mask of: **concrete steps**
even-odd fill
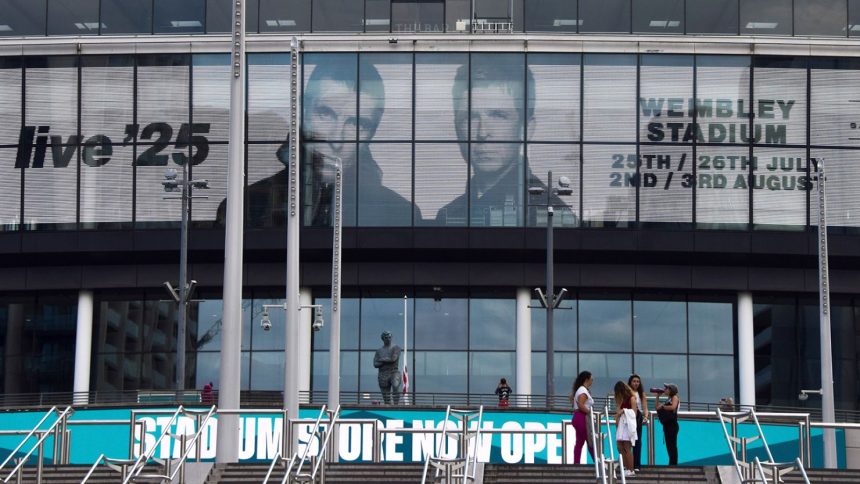
[[[356,483],[371,484],[413,484],[420,483],[424,464],[370,463],[331,463],[326,470],[326,484]],[[232,484],[261,483],[268,469],[269,463],[263,464],[231,464],[221,467],[214,468],[207,479],[207,484]],[[277,467],[270,479],[270,483],[279,483],[284,476],[284,467]]]
[[[521,465],[505,465],[494,464],[485,466],[484,479],[484,484],[529,484],[533,483],[548,484],[566,484],[583,483],[593,484],[595,480],[594,467],[590,465],[541,465],[537,464]],[[691,484],[695,483],[710,484],[719,483],[715,468],[692,467],[644,466],[635,477],[629,478],[628,483],[645,484]]]
[[[806,471],[810,481],[813,484],[850,483],[855,484],[860,483],[860,470],[856,469],[835,470],[823,469],[807,469]],[[787,484],[792,483],[804,483],[803,479],[799,471],[794,471],[782,477],[783,482]]]
[[[73,465],[51,466],[47,465],[43,467],[42,484],[79,484],[90,469],[91,465]],[[110,469],[104,466],[99,466],[91,476],[87,483],[90,484],[116,484],[121,482],[121,476],[119,472]],[[22,482],[28,484],[37,483],[37,471],[36,467],[29,467],[24,467]],[[148,465],[144,470],[143,474],[159,474],[163,473],[163,466]],[[10,470],[4,469],[0,479],[5,478]],[[10,483],[17,482],[15,478],[11,478]]]

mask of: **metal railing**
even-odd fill
[[[422,477],[422,484],[426,484],[428,476],[432,470],[434,475],[429,482],[433,483],[440,482],[446,484],[476,482],[478,465],[477,458],[481,437],[483,422],[483,405],[476,410],[468,409],[453,409],[449,405],[442,423],[442,435],[437,450],[440,454],[443,446],[447,447],[449,438],[448,433],[448,423],[452,415],[460,421],[460,434],[457,457],[447,458],[441,455],[430,455],[426,456]],[[470,435],[471,422],[476,422],[474,435]]]
[[[609,416],[609,407],[607,404],[604,408],[605,415],[607,444],[609,449],[610,459],[603,464],[609,468],[605,470],[609,476],[608,480],[610,484],[614,484],[615,480],[615,465],[616,461],[614,455],[613,439],[611,427],[611,422]],[[623,464],[623,460],[620,454],[620,448],[617,461],[622,484],[626,484],[626,479],[625,470]]]
[[[141,455],[137,457],[122,482],[122,484],[127,484],[137,477],[142,471],[147,462],[153,458],[154,453],[166,436],[169,436],[171,428],[178,418],[184,411],[184,408],[181,404],[172,415],[170,419],[164,427],[161,433],[150,449],[146,450],[143,445],[143,439],[141,439]],[[134,436],[133,431],[130,438],[133,442]]]
[[[197,430],[193,435],[190,442],[187,441],[187,435],[183,434],[179,436],[183,452],[179,459],[175,464],[171,464],[173,471],[167,473],[170,478],[169,482],[175,482],[175,478],[179,475],[178,484],[185,484],[185,463],[192,450],[195,450],[195,457],[200,462],[200,437],[205,429],[209,421],[217,411],[217,407],[212,405],[201,422],[198,417]],[[204,415],[203,412],[187,411],[185,413]]]
[[[59,456],[57,452],[62,446],[60,432],[61,428],[65,433],[64,423],[68,417],[73,413],[73,408],[70,406],[65,408],[62,412],[49,428],[43,431],[38,430],[38,427],[45,421],[44,417],[25,438],[22,442],[10,456],[14,456],[28,439],[34,435],[42,434],[37,441],[23,457],[18,459],[18,463],[9,474],[2,482],[7,484],[13,477],[17,476],[20,483],[23,467],[36,450],[38,449],[37,473],[36,479],[37,483],[41,484],[44,459],[44,443],[48,436],[53,433],[55,437],[55,441],[54,463],[58,463]],[[49,414],[57,410],[55,407]]]

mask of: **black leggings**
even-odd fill
[[[644,444],[644,440],[642,434],[643,420],[643,416],[642,412],[637,410],[636,419],[637,440],[636,444],[633,448],[633,455],[634,469],[639,469],[641,465],[641,461],[642,447]]]
[[[663,426],[666,449],[669,457],[669,465],[678,465],[678,454],[677,441],[679,430],[679,426],[677,422]]]

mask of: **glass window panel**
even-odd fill
[[[311,21],[311,0],[260,0],[259,15],[259,22],[260,32],[297,31],[310,31]]]
[[[747,143],[749,130],[748,128],[749,120],[748,114],[750,82],[750,58],[746,56],[716,56],[706,55],[696,57],[696,93],[697,103],[696,110],[697,122],[700,128],[701,140],[708,143]]]
[[[579,32],[610,32],[629,33],[631,28],[631,9],[630,0],[580,0],[579,5],[579,12],[581,19],[580,28]]]
[[[591,371],[594,381],[589,391],[595,399],[602,399],[611,393],[616,382],[620,380],[626,382],[628,377],[632,372],[632,359],[630,354],[596,353],[579,353],[579,371]],[[572,380],[568,385],[572,387]]]
[[[208,144],[208,153],[206,157],[201,159],[199,164],[192,166],[191,173],[191,180],[207,180],[209,189],[199,189],[193,191],[194,195],[207,197],[192,200],[191,209],[192,220],[196,222],[207,222],[201,225],[208,226],[223,219],[225,215],[219,214],[221,205],[226,202],[228,179],[228,155],[229,145],[225,143]]]
[[[220,352],[198,352],[193,363],[193,367],[188,369],[193,374],[193,380],[189,380],[187,387],[201,390],[208,383],[212,382],[217,396],[220,386],[220,368],[221,356]],[[251,358],[251,353],[247,352],[242,352],[240,357],[241,371],[240,382],[241,390],[251,390],[250,366]]]
[[[190,99],[189,82],[189,56],[178,54],[157,54],[140,56],[138,60],[137,85],[137,121],[141,127],[141,131],[145,130],[147,125],[151,123],[167,123],[173,131],[171,141],[175,138],[182,124],[189,122],[189,103]],[[148,138],[141,133],[137,139],[145,143],[154,143],[158,136],[157,132]]]
[[[206,33],[216,33],[231,32],[233,27],[232,23],[234,0],[206,0]],[[259,17],[259,0],[250,0],[245,2],[245,8],[246,32],[251,33],[255,33],[259,31],[258,21]]]
[[[282,391],[284,387],[285,355],[282,349],[281,351],[254,351],[250,353],[251,357],[251,368],[250,389],[255,390]]]
[[[85,141],[88,137],[101,134],[110,138],[115,145],[123,143],[130,133],[125,127],[134,122],[134,60],[132,56],[109,55],[111,56],[82,56],[81,83],[81,131]]]
[[[735,375],[734,358],[730,356],[710,356],[690,355],[689,360],[689,377],[690,383],[689,396],[690,402],[716,404],[723,398],[732,397],[735,402],[734,383]]]
[[[191,136],[201,136],[211,141],[229,141],[230,82],[231,78],[230,56],[225,54],[199,54],[193,56],[192,93],[192,113],[193,121],[197,126]]]
[[[21,169],[11,169],[15,166],[16,154],[16,149],[12,148],[0,149],[0,166],[6,167],[3,175],[0,179],[0,231],[5,231],[18,230],[20,225],[21,191]]]
[[[371,350],[370,357],[372,363],[374,351],[383,346],[381,335],[384,331],[389,331],[392,335],[392,345],[399,346],[402,350],[404,341],[403,330],[403,323],[404,319],[403,310],[403,298],[370,298],[366,297],[361,299],[361,333],[360,338],[362,350]],[[408,315],[413,314],[414,301],[409,298],[407,309]]]
[[[394,143],[360,144],[358,179],[358,225],[363,226],[411,226],[413,209],[410,201],[412,189],[412,144]]]
[[[416,393],[433,394],[467,393],[467,352],[462,352],[415,351],[415,366],[413,388]]]
[[[794,22],[794,35],[825,36],[845,36],[848,11],[847,0],[795,0],[793,12]]]
[[[554,226],[563,227],[578,227],[580,166],[579,159],[579,145],[567,144],[563,145],[553,144],[528,144],[528,187],[539,186],[546,188],[547,174],[551,169],[553,176],[553,185],[557,188],[561,187],[558,182],[562,177],[567,177],[570,183],[571,195],[553,195],[551,202],[554,208]],[[529,195],[528,226],[546,226],[547,216],[547,210],[543,205],[547,204],[546,189],[543,195]]]
[[[639,172],[641,179],[639,216],[640,222],[671,223],[692,223],[693,184],[694,186],[692,152],[690,147],[649,145],[641,145],[640,150],[641,166]]]
[[[633,372],[641,376],[643,386],[647,388],[651,386],[661,386],[665,383],[675,383],[679,389],[679,395],[682,401],[688,401],[689,390],[687,386],[687,355],[665,355],[636,353],[634,357],[634,367]],[[728,379],[729,383],[734,381],[733,375]],[[712,403],[719,402],[718,398]]]
[[[18,144],[22,118],[22,106],[21,102],[22,90],[22,72],[20,58],[7,58],[0,58],[0,85],[5,86],[0,92],[0,145],[9,145]]]
[[[640,76],[640,90],[639,107],[641,118],[640,137],[641,141],[691,143],[697,136],[692,123],[692,109],[689,101],[693,96],[693,57],[685,55],[643,55],[641,59]]]
[[[80,221],[83,228],[106,228],[104,224],[113,224],[120,223],[124,226],[130,226],[132,219],[133,193],[133,153],[131,145],[124,146],[118,142],[112,144],[87,146],[81,146],[83,159],[80,168]],[[88,163],[88,158],[94,161]]]
[[[358,391],[358,372],[359,364],[358,359],[359,353],[355,351],[342,351],[340,357],[340,391],[352,393]],[[328,392],[329,364],[329,351],[314,351],[312,365],[312,391],[317,392]],[[345,400],[351,400],[351,397],[342,398]]]
[[[100,12],[101,18],[101,34],[131,34],[140,33],[147,34],[152,33],[152,23],[153,15],[151,2],[136,0],[101,0]]]
[[[860,179],[860,166],[857,162],[857,152],[848,150],[814,149],[810,155],[814,158],[823,159],[826,167],[827,179],[827,193],[826,216],[828,226],[856,227],[860,225],[860,193],[856,188],[855,180]],[[819,218],[819,207],[817,195],[817,185],[813,184],[816,191],[812,192],[810,199],[810,225],[817,226]]]
[[[359,349],[359,298],[342,298],[340,306],[340,328],[341,337],[340,340],[341,349],[346,350]],[[316,298],[313,304],[321,304],[323,307],[323,318],[325,322],[321,330],[313,332],[313,348],[316,350],[326,350],[329,348],[331,327],[330,323],[331,319],[331,298]]]
[[[852,125],[856,127],[860,116],[860,103],[848,101],[856,98],[856,94],[860,88],[860,63],[839,60],[831,63],[820,62],[811,69],[810,142],[814,145],[849,146],[860,146],[860,136]]]
[[[686,0],[686,33],[691,34],[738,34],[738,0]]]
[[[416,299],[415,328],[415,348],[421,350],[428,349],[439,350],[467,349],[468,345],[469,320],[468,315],[468,300],[460,298],[440,297],[439,300],[424,298]]]
[[[371,139],[378,121],[371,118],[356,119],[357,102],[356,93],[357,62],[355,54],[306,54],[304,58],[305,84],[303,104],[304,114],[302,127],[305,139],[311,141],[356,140],[356,135],[363,140]],[[339,152],[332,146],[328,156],[340,156]],[[351,164],[344,160],[345,168]],[[360,128],[357,135],[356,128]]]
[[[45,35],[46,0],[6,0],[3,5],[4,15],[0,24],[0,36],[16,36]]]
[[[447,32],[465,32],[470,31],[471,19],[471,0],[445,0],[445,24]]]
[[[407,54],[365,54],[360,57],[359,78],[362,94],[359,104],[362,122],[368,122],[369,136],[376,140],[408,140],[412,138],[412,56]]]
[[[860,0],[848,0],[848,33],[849,37],[860,36]]]
[[[742,228],[749,223],[750,210],[749,203],[749,178],[751,162],[748,147],[733,147],[699,146],[697,153],[696,220],[699,228]]]
[[[752,130],[752,135],[756,143],[777,144],[806,144],[806,115],[807,73],[805,59],[782,58],[774,61],[760,58],[754,70],[754,100],[750,107],[755,112],[755,124]]]
[[[734,308],[732,303],[714,302],[692,302],[688,302],[689,333],[689,352],[694,353],[727,354],[733,354],[734,336],[734,319],[733,314]]]
[[[391,22],[390,20],[392,4],[391,6],[391,0],[365,0],[365,15],[364,24],[366,32],[386,32],[390,31]]]
[[[188,334],[189,339],[188,348],[201,351],[219,351],[221,346],[223,303],[221,299],[198,299],[192,301],[189,305]],[[259,330],[260,314],[253,314],[254,310],[260,310],[262,306],[253,306],[251,299],[244,298],[242,302],[242,350],[250,350],[252,325],[256,325],[253,330]]]
[[[636,141],[636,112],[637,76],[636,58],[632,55],[586,54],[584,60],[583,127],[583,139],[587,141]]]
[[[562,302],[561,309],[557,308],[553,312],[553,347],[554,351],[577,351],[577,313],[576,300],[569,299]],[[546,309],[540,307],[539,300],[531,300],[531,339],[533,351],[546,351]]]
[[[50,0],[48,11],[47,27],[48,35],[95,35],[99,33],[99,0]]]
[[[304,166],[306,181],[303,190],[305,221],[305,225],[314,226],[331,226],[333,213],[334,179],[336,159],[330,153],[337,152],[344,168],[342,172],[342,226],[357,226],[357,186],[359,176],[355,153],[358,145],[354,143],[332,142],[330,143],[308,143],[304,145]],[[367,144],[360,145],[366,149]]]
[[[528,80],[531,85],[528,89],[528,140],[533,141],[575,141],[580,139],[580,102],[580,54],[530,54],[528,58],[529,66]]]
[[[466,133],[467,129],[471,132],[470,139],[474,142],[492,142],[519,141],[523,140],[524,122],[527,116],[525,112],[524,56],[517,54],[473,54],[471,60],[471,103],[470,118],[465,117],[465,112],[461,110],[456,113],[456,119],[458,134]],[[533,104],[534,93],[530,91],[529,96]]]
[[[554,369],[553,394],[559,396],[572,395],[572,386],[579,372],[579,366],[577,353],[573,352],[560,352],[556,351],[554,354]],[[532,360],[531,384],[532,394],[537,395],[546,394],[546,356],[545,352],[532,352]],[[518,388],[513,388],[516,394]]]
[[[792,0],[740,0],[740,34],[759,35],[792,35]]]
[[[757,163],[753,173],[754,190],[753,195],[753,220],[755,224],[765,225],[768,229],[785,228],[802,229],[806,224],[806,209],[807,193],[813,186],[807,175],[808,162],[805,158],[805,149],[758,148],[753,151]]]
[[[26,72],[25,124],[29,126],[49,126],[48,136],[58,136],[63,143],[68,142],[69,137],[77,134],[78,124],[78,92],[78,72],[76,59],[72,57],[58,56],[54,57],[39,57],[27,58]],[[46,156],[46,164],[52,164],[51,149]]]
[[[466,134],[455,129],[455,114],[468,112],[468,56],[464,54],[415,54],[415,136],[416,140],[457,140],[466,141]],[[461,119],[466,116],[458,114],[456,118]],[[445,100],[451,99],[450,103]]]
[[[577,14],[577,0],[533,0],[524,2],[525,10],[525,30],[531,32],[576,32],[579,22]]]
[[[160,352],[175,352],[176,342],[177,305],[172,301],[145,300],[144,305],[144,321],[142,325],[133,328],[132,334],[125,337],[125,351]],[[138,334],[136,338],[133,333]]]
[[[516,317],[515,299],[480,299],[472,298],[469,302],[469,321],[470,349],[515,350]]]
[[[281,299],[255,298],[250,309],[252,320],[255,324],[252,325],[251,334],[251,348],[256,354],[261,350],[279,350],[283,353],[285,342],[285,311],[277,307],[273,308],[265,309],[263,305],[282,305],[285,300]],[[259,323],[264,311],[268,313],[272,325],[268,331],[264,330]],[[282,366],[283,362],[278,363]]]
[[[205,0],[184,0],[180,2],[173,0],[154,0],[155,13],[154,16],[154,33],[204,33]]]
[[[579,346],[582,351],[632,351],[632,322],[631,305],[629,299],[608,300],[598,300],[580,299],[579,304]]]
[[[493,395],[501,378],[506,378],[512,388],[516,389],[516,360],[514,352],[470,352],[469,384],[469,394],[476,394]]]
[[[286,156],[286,150],[281,151],[281,145],[267,144],[248,144],[247,149],[248,169],[247,178],[248,186],[246,190],[246,226],[251,227],[284,227],[286,221],[288,172],[285,167],[286,159],[281,160],[280,155]],[[219,220],[223,220],[227,204],[223,202],[219,207]]]
[[[682,301],[634,300],[633,306],[634,336],[634,348],[635,352],[683,353],[687,352],[687,324],[686,303]]]
[[[442,32],[444,29],[444,2],[441,0],[392,0],[391,5],[391,13],[393,20],[392,32]]]
[[[467,201],[464,194],[467,187],[467,164],[463,157],[468,157],[468,145],[464,143],[417,143],[415,147],[415,203],[421,217],[416,216],[415,225],[466,226]]]
[[[627,227],[636,221],[636,195],[635,180],[637,159],[635,146],[584,145],[583,150],[583,200],[582,204],[583,220],[587,225],[596,227],[605,226]]]
[[[685,30],[684,17],[684,0],[632,0],[633,15],[633,33],[672,34],[683,34]]]
[[[382,402],[382,397],[379,389],[378,378],[378,370],[373,367],[373,363],[375,351],[363,351],[358,354],[360,359],[356,370],[358,370],[359,390],[361,392],[369,393],[372,401]]]
[[[364,7],[363,2],[357,2],[353,0],[313,0],[313,32],[330,31],[338,31],[363,32]]]
[[[290,83],[290,60],[288,54],[261,54],[248,54],[248,141],[274,141],[281,142],[286,139],[290,105],[289,89],[285,87]]]
[[[495,227],[504,226],[508,227],[523,226],[523,208],[524,188],[522,144],[516,143],[472,143],[471,148],[470,164],[472,173],[469,183],[470,197],[469,196],[470,225],[474,227]],[[450,216],[451,211],[443,207]]]

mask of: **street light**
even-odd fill
[[[188,229],[190,214],[190,200],[196,198],[209,198],[205,196],[193,196],[193,189],[209,189],[208,181],[204,179],[200,180],[189,180],[187,170],[188,161],[181,164],[182,170],[182,179],[177,179],[178,175],[177,170],[171,167],[165,171],[162,183],[165,193],[172,193],[180,192],[178,196],[165,196],[164,199],[180,199],[182,203],[181,224],[179,289],[178,293],[168,281],[163,282],[172,299],[178,304],[177,319],[176,389],[179,393],[177,397],[181,400],[185,385],[186,335],[188,304],[197,281],[187,282]]]
[[[546,263],[546,284],[545,293],[539,288],[534,289],[542,305],[546,310],[546,406],[551,409],[554,390],[554,327],[553,312],[560,304],[567,294],[567,289],[562,288],[558,294],[555,293],[554,284],[554,250],[553,227],[554,207],[568,207],[562,203],[553,204],[553,197],[570,196],[573,192],[569,177],[561,176],[558,181],[558,187],[553,186],[552,171],[548,171],[546,188],[540,185],[529,186],[528,190],[529,194],[534,196],[541,195],[545,193],[547,197],[546,204],[534,204],[533,206],[545,206],[547,210]]]

